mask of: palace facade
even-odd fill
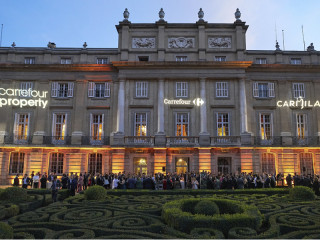
[[[215,173],[263,172],[274,173],[320,174],[320,96],[320,51],[315,51],[312,43],[306,51],[282,51],[277,43],[276,50],[246,50],[246,33],[248,26],[241,19],[237,10],[235,23],[207,23],[200,10],[197,23],[169,23],[164,20],[164,14],[159,13],[160,19],[154,23],[130,23],[127,11],[122,21],[116,27],[118,34],[118,48],[88,48],[86,43],[80,48],[61,48],[50,42],[47,47],[0,47],[0,184],[10,184],[16,174],[36,172],[54,172],[59,175],[68,172],[116,173],[123,172],[154,174],[160,172],[209,171]]]

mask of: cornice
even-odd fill
[[[115,71],[115,70],[111,64],[104,65],[96,64],[0,64],[0,71],[6,71],[35,72],[111,72]]]
[[[301,65],[283,64],[254,64],[252,65],[246,69],[246,72],[291,72],[308,73],[312,72],[313,73],[315,72],[320,73],[320,65]]]

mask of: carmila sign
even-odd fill
[[[19,106],[20,108],[27,107],[34,107],[32,106],[45,108],[48,104],[48,100],[43,100],[47,97],[48,91],[42,91],[32,90],[30,87],[28,90],[22,89],[8,89],[0,88],[0,107],[7,106]],[[26,98],[37,98],[35,99],[24,99]]]

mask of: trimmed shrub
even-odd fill
[[[215,202],[207,200],[202,200],[197,203],[194,209],[195,214],[212,215],[219,214],[219,208]]]
[[[4,189],[3,194],[2,192],[1,196],[3,200],[7,200],[11,202],[17,202],[26,201],[27,199],[27,190],[22,188],[16,187],[11,187]]]
[[[315,194],[312,189],[311,189],[307,187],[301,186],[297,186],[289,190],[289,195],[292,200],[305,201],[311,201],[315,200],[316,197]]]
[[[86,190],[85,190],[84,194],[86,199],[89,200],[104,200],[106,198],[107,194],[107,192],[105,188],[101,186],[96,185],[91,187]]]
[[[9,218],[15,216],[19,214],[20,210],[19,206],[15,205],[12,205],[7,208],[5,208],[5,218]]]
[[[12,239],[13,237],[13,228],[7,224],[3,222],[0,222],[0,239]]]
[[[190,233],[191,237],[195,239],[223,239],[225,238],[224,234],[220,231],[215,229],[207,228],[194,228]]]
[[[67,189],[62,189],[58,191],[58,197],[59,201],[63,201],[64,200],[70,196],[70,191]]]

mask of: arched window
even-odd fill
[[[312,175],[314,174],[313,165],[313,158],[312,153],[300,153],[300,174],[303,175]]]
[[[102,174],[102,154],[96,153],[91,153],[93,154],[89,154],[88,165],[88,172],[92,174],[94,174],[98,173]]]
[[[275,155],[271,153],[263,153],[262,156],[262,172],[265,173],[270,174],[274,174],[276,172],[275,165]]]
[[[10,166],[9,173],[12,174],[23,174],[24,167],[24,163],[25,153],[19,152],[13,152],[12,154],[11,152],[10,162]]]
[[[62,153],[52,153],[51,156],[49,166],[49,173],[52,172],[56,174],[63,174],[63,170],[64,154]]]

